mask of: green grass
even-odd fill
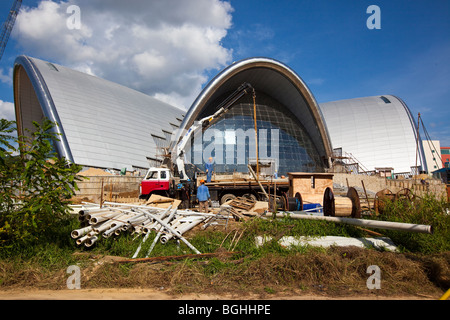
[[[440,200],[431,195],[427,196],[412,202],[402,200],[387,202],[382,214],[376,218],[381,220],[419,224],[431,225],[433,229],[433,234],[427,234],[399,231],[383,230],[383,234],[391,238],[403,251],[427,254],[450,251],[450,216],[447,212],[450,205],[444,198]]]
[[[385,259],[382,252],[367,250],[357,254],[350,251],[341,252],[337,249],[326,249],[307,246],[283,247],[276,240],[283,236],[324,236],[331,235],[353,237],[369,236],[363,230],[354,226],[314,220],[297,220],[286,217],[278,220],[252,218],[245,222],[235,223],[227,231],[210,229],[185,234],[189,241],[202,253],[225,251],[238,252],[231,259],[224,259],[219,256],[202,262],[192,259],[165,265],[161,264],[155,269],[149,264],[135,264],[103,265],[87,285],[94,287],[99,286],[124,287],[137,286],[169,286],[178,292],[189,291],[196,287],[212,287],[218,290],[224,286],[230,286],[238,290],[246,290],[255,284],[253,279],[261,279],[261,293],[271,294],[281,289],[276,284],[288,285],[294,283],[304,290],[311,289],[317,284],[326,283],[331,276],[340,279],[335,286],[345,282],[347,287],[351,277],[367,277],[363,266],[386,263],[385,268],[389,268],[396,274],[399,265],[411,262],[388,262],[401,254],[388,254]],[[20,283],[28,284],[49,282],[48,286],[64,287],[67,276],[65,271],[69,265],[77,264],[84,269],[92,268],[93,262],[106,255],[131,258],[142,240],[142,236],[137,238],[128,232],[107,239],[101,238],[91,249],[76,245],[69,233],[80,226],[76,219],[62,219],[57,232],[41,238],[30,246],[14,246],[0,252],[0,287],[14,286]],[[374,219],[433,225],[434,231],[433,235],[379,229],[375,230],[392,239],[402,250],[404,254],[412,254],[412,261],[424,259],[424,269],[433,274],[445,273],[444,266],[450,250],[450,216],[445,213],[448,203],[429,197],[412,204],[400,202],[388,203],[383,214]],[[194,253],[183,242],[171,240],[166,244],[157,243],[151,256],[168,256]],[[255,236],[268,235],[274,239],[259,247],[255,244]],[[139,257],[145,256],[155,236],[154,231],[142,247]],[[399,280],[393,276],[393,281],[401,282],[402,273],[398,273]],[[441,278],[436,283],[445,284]]]

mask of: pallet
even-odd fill
[[[253,208],[254,204],[255,206],[256,201],[243,197],[239,197],[234,199],[229,203],[230,206],[248,211]]]

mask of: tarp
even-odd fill
[[[397,247],[390,238],[386,237],[364,238],[353,238],[337,236],[310,237],[302,236],[297,237],[289,236],[284,236],[279,240],[279,244],[284,247],[288,248],[292,246],[318,246],[327,248],[331,246],[339,246],[343,247],[350,246],[354,246],[364,248],[369,248],[386,249],[390,251],[398,251]],[[259,236],[255,238],[257,246],[261,246],[265,243],[272,240],[272,237],[268,236]]]

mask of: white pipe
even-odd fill
[[[150,234],[150,232],[148,232],[145,236],[132,257],[132,258],[136,258],[140,251],[142,246],[146,241],[148,238]],[[164,211],[163,215],[167,212],[172,208],[172,205],[171,205]],[[174,213],[178,210],[176,209],[174,209],[173,212]],[[172,213],[171,214],[172,216]]]
[[[112,209],[109,207],[105,208],[88,209],[80,210],[79,213],[81,215],[85,215],[99,213],[110,211]]]
[[[112,213],[107,215],[97,216],[92,217],[89,221],[90,224],[95,224],[111,219],[116,218],[123,215],[124,214],[119,211],[119,212],[112,212]]]
[[[131,223],[129,219],[127,222],[130,226],[133,225],[138,225],[148,220],[148,218],[144,216],[140,216],[142,217],[139,217],[135,219],[131,219]]]
[[[128,223],[130,224],[137,220],[139,220],[143,215],[144,217],[145,213],[138,213],[140,214],[136,214],[135,216],[128,219],[127,222]]]
[[[165,223],[160,219],[154,215],[147,213],[148,215],[157,221],[161,224],[172,233],[183,241],[188,247],[192,249],[195,253],[200,254],[200,251],[199,251],[191,244],[180,234],[172,228],[167,224]],[[140,210],[139,208],[138,210]]]
[[[163,226],[161,224],[160,227],[158,231],[156,236],[155,236],[154,240],[147,253],[145,257],[147,258],[150,254],[158,241],[161,235],[163,230]],[[164,221],[165,222],[167,223],[170,222],[177,211],[176,208]]]
[[[76,240],[77,245],[80,245],[85,242],[85,241],[93,236],[97,235],[96,234],[95,232],[90,232],[84,236],[83,237]]]
[[[114,232],[125,224],[124,222],[120,222],[122,223],[117,223],[110,228],[102,234],[104,238],[109,238],[112,234]]]
[[[91,247],[98,239],[98,237],[96,236],[94,236],[90,238],[85,241],[84,244],[87,247]]]
[[[174,230],[180,234],[181,235],[186,232],[192,229],[204,220],[206,218],[202,218],[191,222],[187,222],[180,224],[178,228]],[[161,243],[165,244],[168,241],[172,238],[173,238],[174,234],[173,233],[171,234],[166,234],[161,237]]]
[[[93,226],[88,226],[88,227],[77,229],[72,231],[71,233],[71,237],[74,239],[75,239],[86,234],[87,233],[93,230]]]
[[[114,214],[119,212],[112,210],[109,211],[103,212],[102,212],[91,214],[89,214],[85,215],[86,219],[89,220],[95,217],[97,218],[102,217],[113,215]]]
[[[92,229],[96,232],[99,233],[101,233],[109,229],[114,222],[115,221],[111,220],[97,225]]]
[[[339,223],[344,223],[352,225],[383,229],[414,232],[432,234],[433,230],[432,226],[428,225],[394,222],[362,219],[350,218],[339,217],[323,216],[317,216],[313,215],[301,214],[301,211],[296,213],[294,212],[277,213],[275,217],[284,217],[288,216],[294,219],[324,220]],[[270,214],[271,216],[274,214]]]

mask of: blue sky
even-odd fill
[[[207,46],[207,42],[200,43],[198,53],[204,63],[197,61],[188,43],[176,56],[177,62],[186,51],[187,61],[173,70],[173,74],[167,74],[167,84],[179,83],[166,91],[151,83],[152,78],[142,78],[140,82],[133,79],[152,72],[138,70],[125,77],[123,72],[119,75],[110,72],[105,61],[91,59],[87,53],[85,64],[82,57],[71,59],[70,54],[58,53],[60,48],[49,49],[57,34],[53,34],[51,39],[41,35],[42,46],[33,44],[30,31],[26,31],[26,21],[22,20],[12,35],[0,64],[0,99],[4,104],[0,112],[4,112],[5,102],[13,102],[13,92],[10,74],[15,57],[20,54],[25,54],[83,70],[135,88],[159,98],[169,100],[178,96],[181,105],[188,106],[210,78],[231,62],[254,56],[263,56],[280,60],[297,72],[310,88],[319,103],[336,100],[383,94],[393,94],[404,100],[416,119],[419,112],[431,137],[440,140],[442,146],[450,146],[450,0],[415,1],[385,0],[366,1],[342,0],[277,1],[231,0],[227,6],[221,5],[222,12],[213,19],[197,18],[202,24],[190,21],[202,30],[210,30],[208,24],[214,25],[214,46]],[[81,7],[81,21],[87,31],[78,33],[76,40],[88,47],[94,40],[98,43],[101,26],[92,17],[103,17],[103,10],[114,11],[109,7],[120,6],[118,1],[91,2],[70,0]],[[129,13],[119,8],[108,17],[116,17],[116,25],[104,24],[114,35],[109,41],[116,40],[115,47],[120,49],[119,33],[112,32],[126,28],[127,22],[117,22],[121,11],[124,16]],[[381,29],[367,29],[366,22],[371,14],[365,12],[370,5],[378,5],[381,11]],[[34,10],[41,1],[23,0],[23,9],[43,19],[51,11]],[[5,20],[13,1],[2,1],[0,5],[0,20]],[[183,19],[182,12],[176,17],[174,12],[162,25],[178,26]],[[165,52],[157,50],[168,44],[154,40],[150,45],[152,50],[145,53]],[[136,1],[126,2],[139,4],[141,12],[150,1]],[[187,87],[183,85],[186,79],[195,79],[196,86]],[[154,29],[147,23],[144,30],[161,30],[161,26]],[[193,5],[204,5],[204,0],[193,0]],[[217,1],[212,1],[216,6],[210,8],[212,13],[217,13]],[[158,57],[141,53],[135,57]],[[98,52],[103,50],[92,43],[92,47]],[[142,20],[131,18],[137,26]],[[158,83],[165,83],[163,79],[158,79]]]

